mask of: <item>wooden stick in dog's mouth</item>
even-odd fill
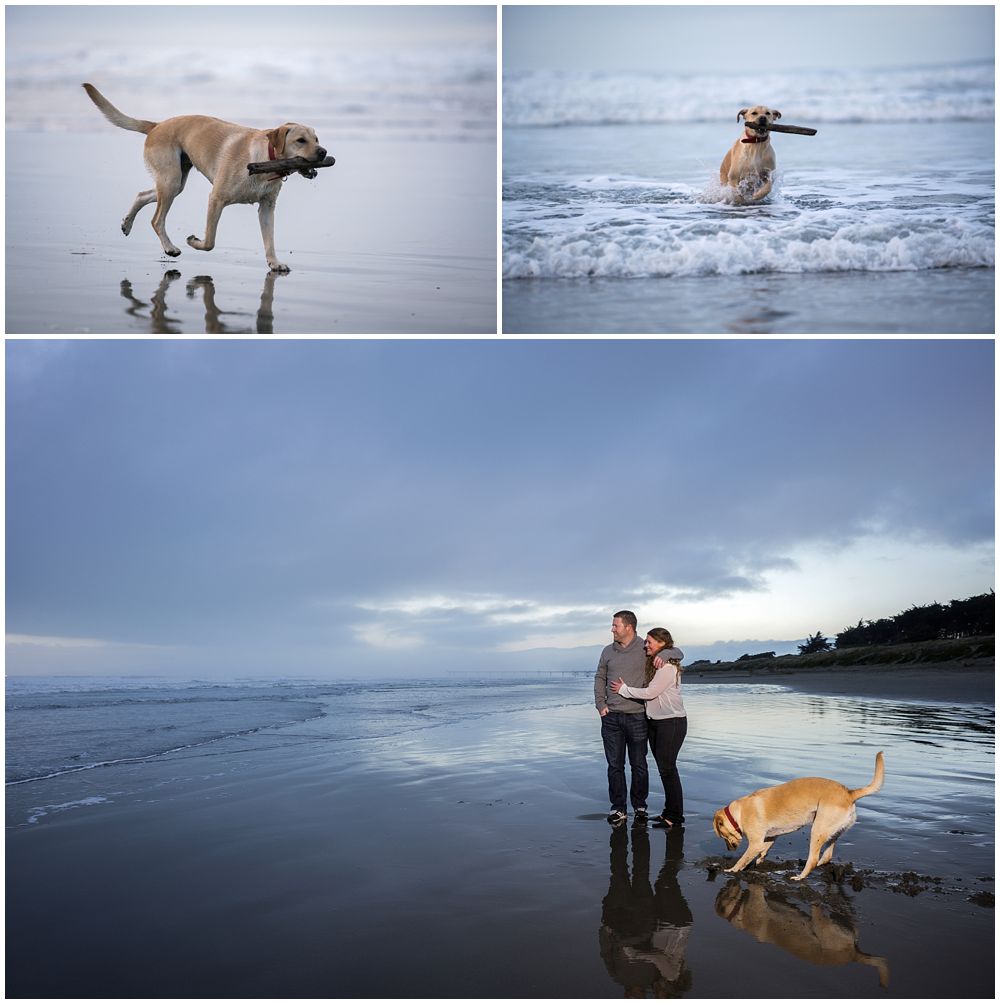
[[[812,128],[772,123],[766,128],[773,132],[806,135],[817,135],[817,130]]]
[[[290,173],[296,171],[308,178],[316,178],[318,168],[326,168],[335,164],[335,157],[328,156],[318,161],[311,161],[301,157],[278,159],[271,161],[250,163],[246,166],[250,175],[269,173]]]

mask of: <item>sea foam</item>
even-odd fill
[[[733,275],[759,273],[808,273],[854,271],[907,271],[948,267],[978,267],[994,265],[994,242],[992,233],[954,219],[939,227],[900,228],[892,222],[868,220],[839,227],[818,228],[812,223],[766,226],[751,234],[738,227],[721,226],[713,233],[655,228],[620,234],[580,231],[527,238],[507,238],[504,247],[504,278],[644,277]]]

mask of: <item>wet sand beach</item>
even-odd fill
[[[505,280],[502,285],[503,329],[506,333],[573,333],[591,329],[610,334],[652,333],[721,334],[828,334],[991,333],[994,329],[995,271],[991,268],[956,268],[917,272],[856,272],[614,279],[565,279]]]
[[[264,258],[255,206],[230,206],[223,212],[216,249],[206,253],[185,247],[187,234],[203,234],[209,185],[196,171],[170,211],[168,231],[183,253],[173,260],[164,255],[150,226],[151,208],[142,209],[129,238],[120,233],[120,222],[136,193],[150,184],[142,159],[142,137],[117,130],[66,135],[7,132],[6,327],[7,334],[405,334],[494,333],[496,329],[496,157],[493,143],[388,139],[329,144],[337,163],[311,181],[295,175],[286,182],[278,202],[275,231],[278,257],[293,269],[288,275],[270,274]],[[74,165],[91,164],[83,185]]]
[[[945,698],[935,669],[828,675],[833,693],[821,693],[820,674],[775,682],[691,680],[685,695],[692,726],[679,763],[685,787],[687,825],[680,833],[607,825],[605,768],[587,674],[497,686],[462,681],[472,703],[456,704],[458,682],[370,684],[316,700],[324,715],[148,760],[7,787],[8,996],[15,997],[616,997],[645,994],[731,998],[738,973],[738,997],[990,997],[993,990],[993,667],[969,671]],[[868,783],[878,749],[886,753],[886,787],[858,805],[858,824],[839,841],[835,863],[799,884],[787,880],[807,846],[804,832],[779,838],[771,868],[736,880],[718,870],[735,859],[711,831],[711,812],[730,799],[795,775],[819,773],[855,786]],[[657,810],[658,783],[654,777],[650,805]],[[434,722],[410,728],[436,708]]]

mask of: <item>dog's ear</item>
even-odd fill
[[[725,839],[721,831],[721,815],[722,817],[721,809],[714,814],[713,821],[713,828],[716,836]]]
[[[292,127],[291,124],[286,123],[267,132],[268,141],[274,152],[276,159],[281,159],[285,157],[285,145],[288,133]]]
[[[745,116],[749,109],[745,108],[739,111],[737,117],[737,122],[739,122],[741,118]]]
[[[779,111],[772,109],[771,112],[774,119],[780,119],[781,115],[780,111]]]

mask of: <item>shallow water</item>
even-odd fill
[[[928,137],[926,127],[895,123],[876,125],[829,125],[816,137],[774,136],[778,165],[776,190],[763,204],[732,206],[728,189],[719,188],[716,162],[707,160],[714,139],[719,161],[739,131],[706,124],[504,130],[504,278],[542,278],[692,276],[863,271],[886,272],[994,266],[993,127],[983,123],[938,124]]]
[[[993,333],[995,276],[993,268],[927,270],[916,272],[852,272],[615,279],[611,278],[507,280],[502,283],[503,329],[506,333],[573,333],[591,331],[607,334],[670,333],[739,335],[782,334],[840,334]]]
[[[8,762],[16,783],[7,786],[8,913],[12,919],[7,991],[14,996],[436,996],[619,997],[623,988],[695,997],[725,997],[734,967],[746,973],[743,996],[988,996],[992,985],[993,912],[969,899],[993,891],[993,703],[809,695],[771,684],[693,683],[685,688],[691,728],[680,758],[688,822],[681,834],[607,827],[605,771],[589,673],[555,677],[364,684],[287,680],[232,683],[98,680],[8,681]],[[886,785],[858,804],[858,822],[838,843],[835,861],[864,873],[862,887],[833,883],[818,871],[800,886],[787,880],[807,846],[805,832],[780,837],[772,854],[776,870],[733,880],[714,871],[731,856],[710,830],[714,808],[759,786],[814,772],[857,786],[868,782],[877,749],[886,752]],[[904,892],[907,872],[931,877]]]

